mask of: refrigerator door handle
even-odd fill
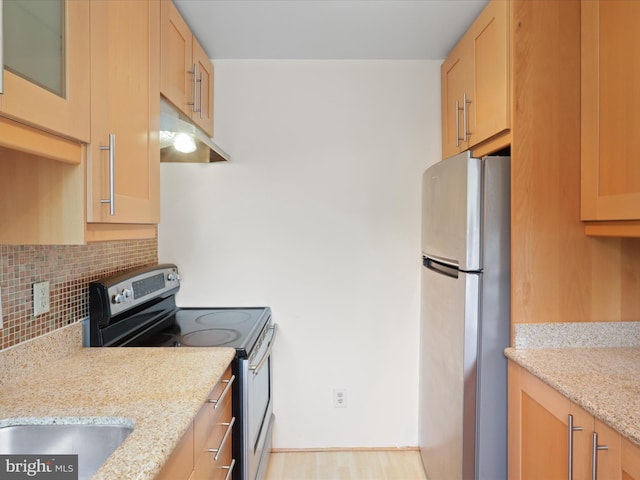
[[[437,273],[448,276],[454,278],[458,278],[459,274],[459,270],[456,268],[436,261],[427,257],[423,257],[423,266]]]

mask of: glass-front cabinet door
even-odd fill
[[[65,50],[65,3],[61,0],[47,0],[43,1],[25,0],[6,0],[4,4],[4,15],[8,20],[4,26],[3,35],[5,45],[4,64],[6,70],[61,97],[66,97],[65,72],[66,67]]]
[[[89,123],[90,83],[90,2],[85,0],[0,0],[2,8],[3,88],[0,97],[0,115],[67,137],[89,143],[90,136]]]

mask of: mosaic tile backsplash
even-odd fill
[[[0,286],[2,306],[3,327],[0,331],[0,350],[22,343],[88,317],[88,286],[89,282],[135,267],[158,263],[157,239],[102,242],[78,246],[20,246],[0,245]],[[33,317],[33,283],[49,280],[50,294],[50,312]]]

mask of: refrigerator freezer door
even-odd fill
[[[507,379],[507,360],[503,353],[510,341],[510,157],[486,157],[484,161],[483,174],[484,181],[483,198],[483,228],[485,241],[483,243],[483,270],[482,277],[478,364],[477,370],[478,386],[478,398],[477,471],[479,480],[507,479]]]
[[[471,479],[475,478],[476,379],[477,332],[478,328],[479,292],[482,274],[461,272],[444,267],[425,258],[422,273],[422,305],[419,421],[420,449],[427,476],[430,480]]]
[[[481,269],[481,183],[482,169],[481,160],[472,157],[466,152],[437,163],[426,170],[423,175],[422,254],[452,264],[465,271],[476,271]]]

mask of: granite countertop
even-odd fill
[[[64,356],[38,365],[4,382],[0,391],[0,424],[69,422],[133,424],[134,430],[95,474],[92,479],[154,479],[235,355],[235,350],[228,348],[79,348]],[[12,364],[5,361],[0,363],[4,369]],[[3,377],[12,376],[5,369]],[[21,362],[29,362],[22,355]]]
[[[640,446],[640,347],[609,347],[607,348],[557,348],[523,349],[509,348],[504,351],[506,356],[563,394],[571,400],[636,444]]]

